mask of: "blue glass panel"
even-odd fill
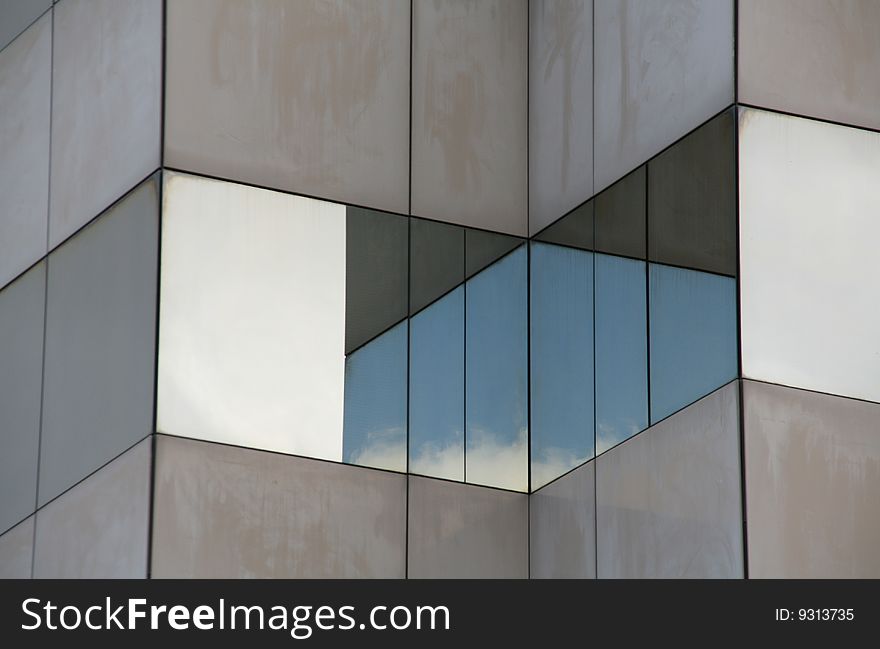
[[[410,347],[410,472],[462,481],[464,476],[464,287],[461,286],[411,318]]]
[[[528,422],[527,393],[528,379],[527,252],[524,245],[467,281],[466,289],[466,480],[470,482],[524,491],[528,489]]]
[[[595,263],[596,321],[596,454],[601,453],[646,428],[648,424],[646,271],[645,262],[597,253]]]
[[[594,449],[593,329],[593,253],[542,243],[533,243],[531,249],[531,431],[531,488],[536,489],[592,457]]]
[[[407,322],[402,322],[350,354],[345,361],[343,444],[343,461],[350,463],[402,471],[406,470],[407,329]]]
[[[734,278],[651,263],[649,272],[651,416],[652,424],[686,406],[736,377],[737,370],[736,315],[736,286]]]

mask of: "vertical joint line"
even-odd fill
[[[645,166],[645,212],[644,216],[645,222],[645,282],[646,348],[646,375],[648,428],[652,425],[651,368],[652,362],[651,348],[650,287],[650,269],[651,265],[649,248],[650,242],[650,216],[649,175],[650,161]]]
[[[408,127],[409,131],[408,154],[409,159],[408,170],[408,208],[407,213],[412,216],[412,161],[413,159],[412,150],[413,112],[413,49],[414,1],[410,0],[409,59],[409,122]]]
[[[592,180],[591,194],[595,195],[596,183],[595,140],[595,42],[595,0],[591,5],[591,82],[592,86],[591,99],[592,106],[591,113],[591,146]],[[596,403],[594,397],[594,455],[593,459],[594,465],[594,528],[593,532],[594,548],[594,578],[598,580],[598,506],[597,485],[598,461],[595,452],[596,448],[595,441]],[[596,248],[596,240],[597,222],[594,202],[593,209],[593,247]],[[594,347],[594,396],[595,394],[595,334],[595,290],[594,292],[593,301],[594,317],[593,327]],[[595,285],[595,251],[594,253],[594,287]]]
[[[54,13],[54,3],[50,10],[50,26],[49,113],[49,132],[48,177],[45,247],[43,322],[42,341],[40,409],[38,420],[38,436],[37,463],[35,483],[34,513],[30,575],[33,580],[35,571],[37,524],[39,504],[42,450],[43,414],[44,409],[47,329],[48,316],[48,288],[50,261],[49,257],[50,235],[50,225],[52,186],[52,147],[54,84],[54,42],[55,36]]]
[[[463,260],[463,275],[465,279],[462,285],[463,289],[463,367],[464,371],[463,390],[462,448],[462,457],[463,469],[462,478],[463,482],[467,483],[467,465],[466,461],[467,455],[467,372],[467,325],[468,319],[467,308],[468,304],[467,299],[467,287],[468,283],[467,276],[467,229],[463,229],[463,247],[464,251]]]
[[[738,64],[739,50],[739,44],[738,40],[739,30],[739,0],[733,0],[733,64],[734,100],[734,104],[738,103],[739,87],[739,68]]]
[[[533,491],[532,476],[532,420],[531,397],[531,288],[532,284],[531,267],[531,243],[526,240],[526,293],[527,303],[526,322],[527,344],[526,365],[527,387],[526,393],[527,421],[527,445],[526,449],[527,471],[527,577],[531,579],[531,516],[530,512],[531,500],[531,495]]]
[[[411,311],[411,258],[412,248],[411,244],[412,186],[412,135],[413,113],[413,23],[414,1],[410,0],[409,7],[410,12],[409,21],[409,103],[408,126],[408,179],[407,194],[408,198],[407,211],[408,216],[407,223],[408,234],[407,239],[407,343],[406,430],[405,519],[405,537],[404,578],[409,579],[409,544],[410,528],[409,515],[410,492],[410,387],[411,345],[410,321]]]

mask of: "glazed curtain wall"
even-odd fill
[[[878,356],[874,255],[877,203],[878,7],[868,0],[610,0],[301,2],[225,0],[6,0],[0,9],[0,527],[0,574],[23,576],[299,576],[394,576],[871,576],[880,574],[877,558]]]

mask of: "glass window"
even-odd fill
[[[464,281],[465,229],[459,226],[414,218],[410,222],[410,282],[409,314],[414,314]]]
[[[346,211],[344,206],[231,183],[166,172],[163,196],[158,396],[158,432],[338,461],[342,461],[342,441],[346,311]]]
[[[742,362],[745,377],[872,401],[880,401],[880,293],[878,289],[877,245],[880,233],[880,133],[752,109],[741,109],[739,122]]]
[[[596,197],[595,218],[595,250],[604,252],[645,259],[646,237],[645,233],[646,223],[646,181],[645,166],[643,165],[601,193]]]
[[[596,454],[600,453],[646,428],[648,424],[646,263],[621,257],[597,254],[595,263],[596,319]]]
[[[737,375],[736,304],[736,284],[734,278],[651,263],[649,267],[650,331],[650,409],[652,423],[658,421],[716,389]]]
[[[407,322],[402,322],[355,351],[346,358],[345,365],[343,444],[343,460],[348,463],[406,472],[407,392]]]
[[[464,287],[460,286],[412,318],[410,338],[410,409],[409,470],[414,473],[462,481],[464,477]]]
[[[649,259],[654,261],[731,275],[736,274],[736,221],[735,124],[732,108],[694,131],[648,163],[649,229]]]
[[[356,207],[346,206],[345,283],[345,350],[347,354],[407,317],[408,289],[408,218],[401,216]]]
[[[536,489],[592,457],[594,452],[593,325],[593,253],[571,248],[533,242],[531,246],[531,419],[532,427],[531,450],[531,488]]]
[[[467,282],[466,287],[466,481],[524,491],[528,489],[528,419],[527,396],[528,383],[527,256],[526,246],[521,246]]]
[[[476,229],[468,228],[465,232],[465,275],[469,278],[493,263],[514,249],[522,243],[522,239],[514,236]]]
[[[592,199],[580,205],[535,236],[535,240],[548,243],[552,243],[589,250],[594,250],[594,203]]]

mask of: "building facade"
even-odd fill
[[[873,254],[880,234],[880,4],[869,0],[324,0],[9,0],[0,14],[0,577],[556,577],[607,578],[879,577],[880,566],[880,283]]]

